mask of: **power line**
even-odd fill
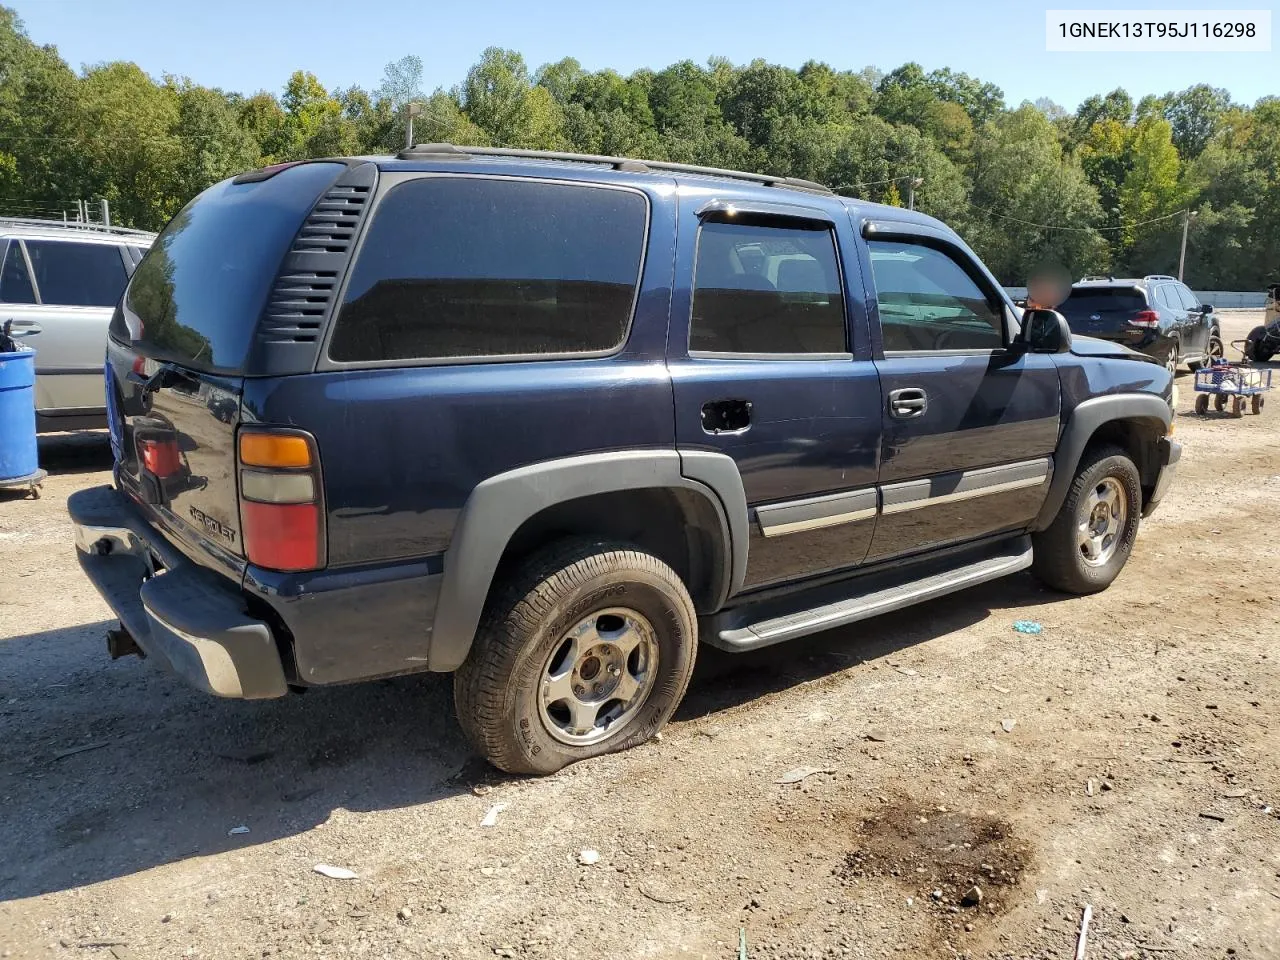
[[[1167,220],[1184,215],[1188,211],[1180,210],[1170,214],[1121,226],[1109,227],[1078,227],[1049,224],[1042,224],[997,213],[968,200],[969,205],[988,216],[1013,222],[1041,229],[1073,232],[1096,233],[1121,231]]]

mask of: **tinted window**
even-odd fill
[[[1187,287],[1179,285],[1175,285],[1171,289],[1176,292],[1181,302],[1183,308],[1189,310],[1198,310],[1200,306],[1199,301]]]
[[[1155,300],[1158,305],[1168,308],[1180,309],[1181,306],[1175,294],[1171,295],[1172,291],[1169,285],[1161,285],[1155,288]]]
[[[924,245],[892,241],[869,241],[869,246],[878,302],[884,351],[905,351],[969,349],[999,349],[1005,344],[1002,311],[960,265],[946,253]]]
[[[645,240],[647,200],[633,191],[526,181],[436,177],[408,182],[392,189],[381,202],[353,271],[329,350],[334,361],[360,361],[544,355],[610,351],[623,342],[629,323]]]
[[[22,253],[21,245],[16,239],[8,243],[3,263],[0,267],[0,302],[20,304],[31,304],[35,302],[34,292]]]
[[[42,303],[56,305],[110,307],[117,304],[128,278],[119,249],[113,244],[82,243],[53,240],[26,240],[26,246]]]
[[[1140,291],[1134,288],[1102,288],[1074,288],[1067,300],[1059,307],[1059,311],[1069,318],[1120,312],[1136,312],[1146,308],[1146,303]]]
[[[334,163],[308,163],[289,168],[263,181],[238,184],[225,180],[197,196],[165,228],[135,271],[123,304],[110,326],[116,339],[131,340],[147,355],[208,371],[237,372],[244,361],[271,286],[288,247],[321,193],[335,180],[344,167]]]
[[[833,234],[826,228],[815,230],[712,222],[704,225],[699,233],[689,347],[696,351],[741,354],[825,354],[846,352],[845,311]]]

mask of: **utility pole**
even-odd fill
[[[915,190],[923,184],[923,178],[916,177],[909,180],[909,209],[914,211],[915,197]]]
[[[415,116],[421,114],[422,110],[422,103],[408,103],[405,108],[406,112],[406,138],[405,149],[411,149],[415,146],[413,128],[413,121]]]
[[[1190,221],[1197,215],[1197,211],[1185,210],[1182,234],[1178,273],[1177,277],[1180,282],[1183,281],[1188,233]]]

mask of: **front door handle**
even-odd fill
[[[749,401],[738,399],[729,399],[709,402],[703,405],[700,413],[703,431],[710,434],[735,433],[744,431],[750,427],[752,405]]]
[[[927,394],[922,388],[900,388],[892,391],[888,395],[890,415],[895,418],[904,419],[919,417],[925,413],[928,407]]]

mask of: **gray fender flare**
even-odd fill
[[[1053,522],[1066,498],[1085,448],[1097,429],[1109,422],[1127,420],[1141,420],[1158,421],[1162,428],[1161,435],[1166,434],[1174,412],[1166,400],[1154,394],[1131,393],[1100,396],[1083,401],[1072,411],[1060,436],[1056,453],[1052,480],[1047,494],[1032,529],[1037,531],[1044,530]]]
[[[655,449],[618,451],[565,458],[529,465],[486,479],[473,490],[463,507],[444,558],[443,578],[429,639],[427,665],[431,671],[453,672],[467,659],[497,567],[511,537],[525,521],[546,508],[562,502],[603,493],[645,489],[680,489],[708,499],[719,517],[724,556],[732,559],[722,574],[718,592],[721,600],[740,589],[745,575],[748,534],[747,508],[741,478],[733,460],[722,454]]]

